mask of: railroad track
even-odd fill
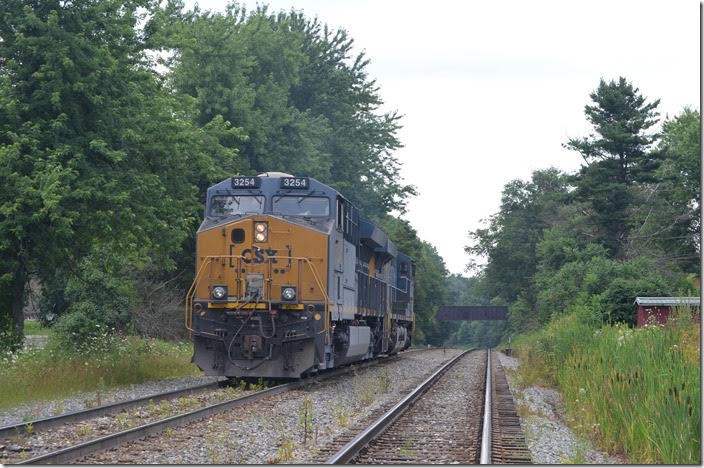
[[[492,362],[491,353],[468,350],[442,366],[425,381],[395,405],[385,411],[366,427],[356,428],[335,440],[331,445],[320,451],[318,461],[330,464],[360,463],[365,464],[406,464],[451,463],[474,464],[481,462],[487,464],[511,463],[528,464],[531,460],[503,371],[497,362]]]
[[[280,385],[235,398],[230,398],[226,400],[135,427],[112,433],[34,457],[13,462],[19,464],[66,464],[80,459],[96,452],[116,447],[125,443],[161,433],[167,429],[179,426],[261,400],[282,393],[350,373],[355,369],[362,369],[382,363],[394,361],[407,353],[421,351],[426,349],[417,349],[404,352],[397,355],[377,359],[333,370],[311,377]],[[54,421],[41,422],[43,428],[54,427],[59,424],[90,418],[90,411],[106,411],[110,412],[119,411],[112,405],[107,405],[106,408],[113,407],[113,409],[96,408],[65,416],[80,419],[65,419],[61,422],[55,421],[61,418],[46,418]],[[132,401],[120,403],[132,407],[148,402],[153,396],[139,399],[139,403]],[[12,427],[26,428],[28,422]]]
[[[156,403],[165,400],[169,400],[192,394],[217,388],[225,384],[227,380],[220,380],[215,382],[193,386],[161,393],[154,394],[136,399],[118,402],[68,413],[52,417],[37,419],[0,427],[0,439],[15,435],[23,432],[27,432],[27,428],[31,428],[32,431],[37,431],[49,429],[69,423],[81,421],[119,412],[125,410],[144,405],[149,404],[150,401]]]

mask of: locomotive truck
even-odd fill
[[[360,214],[358,209],[340,193],[312,178],[269,171],[258,176],[232,177],[208,188],[204,219],[197,233],[195,278],[186,298],[186,324],[194,343],[193,360],[205,374],[238,378],[296,378],[353,362],[396,353],[410,346],[414,323],[413,302],[414,265],[411,258],[398,250],[384,232]]]

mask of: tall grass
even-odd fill
[[[575,313],[553,321],[546,329],[533,335],[521,337],[516,346],[522,358],[521,367],[538,367],[527,372],[528,379],[537,373],[546,381],[556,384],[562,393],[569,416],[575,429],[593,437],[608,451],[626,453],[633,463],[701,464],[700,373],[700,324],[692,324],[688,313],[676,316],[667,327],[651,327],[631,329],[623,325],[607,326],[594,329]]]
[[[50,328],[42,327],[40,323],[36,320],[29,319],[24,321],[24,335],[40,335],[44,336],[49,335]]]
[[[149,380],[198,374],[198,370],[190,361],[192,346],[187,343],[170,343],[133,337],[110,340],[110,346],[96,346],[95,352],[88,354],[80,354],[64,349],[52,336],[46,349],[31,349],[4,356],[0,360],[0,409],[31,401],[62,398],[81,391],[92,391],[127,384],[139,383]]]

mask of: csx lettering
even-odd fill
[[[278,263],[276,258],[270,258],[276,256],[278,251],[274,249],[257,249],[253,250],[248,248],[242,251],[243,262],[247,264],[253,263],[258,264],[263,263],[269,256],[271,263]]]

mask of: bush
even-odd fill
[[[526,335],[520,335],[514,340],[513,345],[521,359],[521,366],[524,385],[542,384],[547,385],[556,385],[556,371],[563,362],[568,354],[577,349],[589,346],[595,321],[588,309],[583,307],[575,307],[571,313],[555,318],[544,328],[534,333]]]
[[[17,333],[9,317],[4,317],[0,316],[0,354],[13,352],[21,348],[25,338]]]
[[[156,338],[167,340],[182,340],[188,338],[188,333],[185,327],[184,318],[184,304],[185,292],[170,286],[169,282],[157,283],[147,280],[137,282],[136,287],[137,298],[130,312],[134,329],[137,334],[143,337]]]
[[[508,317],[508,326],[511,331],[522,332],[529,332],[539,329],[544,322],[531,305],[531,303],[522,294],[509,306]]]
[[[73,349],[79,352],[89,352],[100,346],[105,349],[111,345],[111,338],[117,335],[124,335],[130,327],[130,308],[134,300],[134,290],[131,269],[128,261],[105,249],[96,252],[84,258],[80,265],[80,273],[68,280],[64,296],[70,304],[65,314],[60,317],[55,327],[57,336],[66,349]]]
[[[636,323],[636,315],[634,302],[637,296],[669,296],[674,295],[672,285],[667,283],[663,278],[651,275],[642,277],[617,277],[610,283],[604,292],[599,295],[595,303],[602,312],[602,320],[606,323],[616,323],[621,322],[634,327]]]
[[[683,274],[662,274],[651,259],[640,257],[623,262],[598,256],[594,250],[595,256],[575,261],[564,264],[560,269],[552,273],[542,270],[536,275],[537,301],[537,314],[545,324],[551,318],[567,313],[575,306],[587,306],[598,312],[604,323],[623,322],[634,326],[636,318],[635,297],[640,296],[669,296],[678,294],[690,289]]]
[[[40,281],[40,291],[38,305],[38,318],[43,326],[50,326],[55,324],[61,316],[65,313],[68,306],[65,296],[66,283],[68,277],[67,273],[57,272],[47,278]]]

